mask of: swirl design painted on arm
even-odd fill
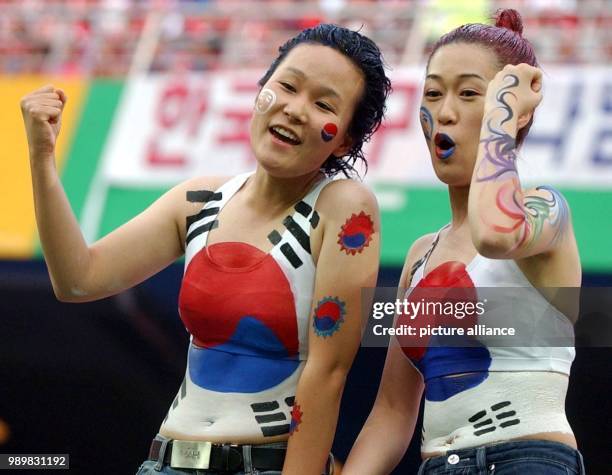
[[[510,90],[518,85],[518,77],[514,75],[508,75],[504,78],[507,83],[496,95],[497,101],[500,105],[495,108],[491,117],[486,122],[487,129],[490,134],[480,141],[484,149],[484,155],[483,159],[480,163],[477,172],[477,182],[493,181],[501,179],[513,178],[517,176],[517,172],[515,164],[516,156],[516,139],[502,129],[502,126],[514,117],[514,113],[506,98],[509,95],[516,98],[516,95]],[[500,111],[504,114],[501,120],[497,117],[496,111]]]

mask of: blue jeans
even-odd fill
[[[243,446],[243,458],[244,470],[233,472],[221,472],[210,470],[206,470],[173,468],[166,464],[162,464],[160,471],[156,469],[158,462],[154,460],[146,460],[140,467],[136,475],[281,475],[281,471],[271,470],[259,471],[256,467],[252,467],[250,451],[245,451],[247,446]],[[265,447],[286,448],[287,442],[277,442],[275,443],[261,444],[257,447]],[[169,440],[159,434],[154,438],[157,440]],[[330,453],[329,463],[333,464],[333,457]],[[324,475],[328,473],[326,468]]]
[[[480,447],[449,451],[445,455],[427,459],[422,463],[417,475],[555,475],[584,475],[585,471],[581,453],[565,444],[555,442],[535,440],[526,440],[501,443]]]

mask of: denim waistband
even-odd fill
[[[492,464],[530,457],[558,462],[573,468],[580,474],[584,474],[584,463],[580,452],[571,447],[561,443],[541,440],[520,440],[472,448],[449,451],[444,455],[426,459],[422,464],[418,473],[423,474],[427,470],[439,469],[443,467],[448,470],[463,468],[486,469]]]

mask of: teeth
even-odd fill
[[[289,139],[296,142],[299,142],[299,138],[294,134],[290,131],[285,129],[278,126],[274,126],[276,127],[273,127],[273,130],[280,135]]]

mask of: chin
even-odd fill
[[[471,181],[471,169],[469,174],[466,174],[465,167],[457,166],[452,166],[457,164],[445,163],[444,165],[440,164],[434,165],[434,171],[438,179],[443,183],[449,186],[462,187],[470,186]],[[436,157],[435,160],[439,160]]]

